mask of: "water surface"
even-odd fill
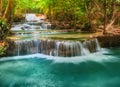
[[[105,49],[100,52],[90,54],[86,56],[67,58],[47,56],[40,54],[38,54],[23,56],[7,57],[0,59],[0,87],[120,87],[120,48],[112,48],[110,49]]]

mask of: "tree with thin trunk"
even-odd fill
[[[106,32],[106,22],[107,18],[106,9],[106,0],[104,0],[104,4],[103,2],[104,6],[104,12],[103,10],[104,14],[104,25],[103,34],[107,33]]]
[[[108,32],[112,30],[113,29],[113,25],[118,17],[120,15],[117,15],[117,12],[119,12],[119,9],[120,1],[114,0],[109,1],[105,0],[104,1],[104,32]]]
[[[2,0],[0,0],[0,17],[2,17]]]
[[[12,23],[12,20],[15,6],[14,0],[7,0],[7,4],[4,12],[2,18],[6,19],[9,23]]]
[[[8,0],[7,5],[5,11],[3,15],[3,18],[6,18],[9,10],[10,4],[10,0]]]

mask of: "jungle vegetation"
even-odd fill
[[[60,29],[72,29],[74,30],[73,32],[77,31],[75,30],[89,31],[89,32],[92,31],[96,32],[96,30],[101,28],[104,34],[114,28],[114,26],[120,26],[120,0],[0,0],[0,44],[3,44],[4,41],[6,41],[6,37],[9,36],[10,32],[10,28],[13,22],[14,22],[21,19],[21,20],[24,19],[24,15],[27,13],[33,13],[42,14],[46,15],[48,20],[55,26]],[[2,50],[0,54],[3,54],[5,49],[4,49],[3,45],[2,48],[0,45],[0,50]]]
[[[62,28],[67,29],[77,29],[82,28],[85,30],[94,29],[94,27],[99,26],[103,26],[104,31],[110,28],[113,24],[118,25],[120,25],[120,0],[0,0],[0,17],[4,18],[5,19],[10,23],[12,22],[15,16],[15,15],[29,13],[40,13],[46,15],[51,22],[57,26],[62,29]]]

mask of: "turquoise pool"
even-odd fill
[[[88,56],[83,56],[68,58],[47,56],[40,54],[36,54],[23,56],[5,57],[0,59],[0,87],[120,87],[120,48],[112,48],[110,49],[104,49],[100,52],[95,53],[87,55]]]

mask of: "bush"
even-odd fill
[[[6,48],[4,46],[0,46],[0,56],[3,56],[5,54]]]
[[[2,41],[6,40],[6,39],[10,32],[10,28],[9,25],[4,19],[0,18],[0,41]]]
[[[91,26],[90,23],[86,22],[88,23],[85,23],[83,29],[82,27],[82,31],[90,31],[91,30]]]

